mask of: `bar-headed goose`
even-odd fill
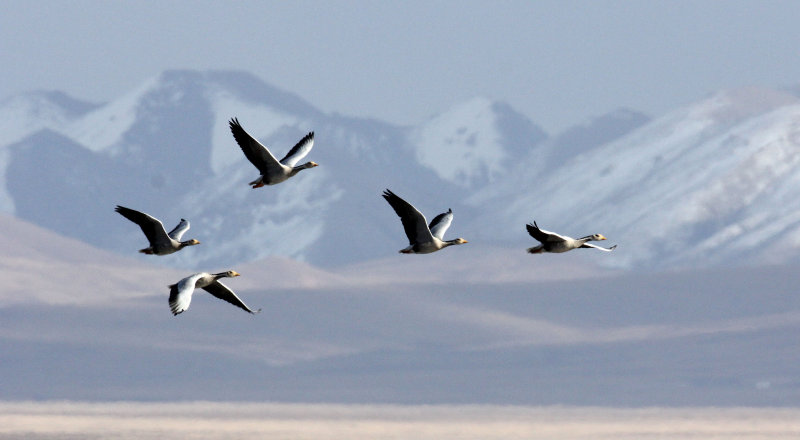
[[[145,213],[117,205],[115,211],[139,226],[150,243],[150,247],[139,250],[141,253],[153,255],[167,255],[179,251],[185,247],[200,244],[199,240],[193,239],[185,241],[181,241],[182,236],[190,228],[190,224],[186,219],[181,219],[180,223],[171,231],[167,233],[161,221]]]
[[[614,250],[617,246],[615,245],[609,248],[606,248],[587,243],[591,241],[607,240],[602,234],[595,234],[576,239],[545,230],[539,228],[534,220],[534,223],[526,225],[528,232],[532,237],[541,242],[541,244],[527,249],[528,252],[534,254],[547,252],[552,253],[560,253],[569,251],[578,248],[592,248],[608,252]]]
[[[304,136],[279,162],[268,149],[245,131],[240,124],[237,118],[232,118],[229,122],[230,128],[234,138],[246,157],[261,173],[260,177],[249,183],[254,189],[267,185],[275,185],[288,179],[302,170],[318,166],[316,162],[307,162],[299,166],[295,165],[308,154],[313,146],[315,133],[311,132]]]
[[[428,226],[425,216],[413,206],[392,192],[388,189],[384,191],[383,196],[401,219],[406,234],[409,240],[410,245],[398,252],[409,254],[425,254],[434,252],[451,245],[468,243],[462,238],[446,241],[442,240],[453,219],[453,210],[437,215]]]
[[[213,274],[203,272],[194,274],[182,279],[178,283],[168,286],[170,290],[169,303],[171,311],[174,315],[180,314],[188,309],[195,289],[200,288],[214,296],[238,307],[252,314],[259,313],[261,309],[254,311],[247,306],[232,290],[219,281],[220,278],[227,277],[236,277],[241,274],[231,270],[230,271]]]

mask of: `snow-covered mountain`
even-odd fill
[[[404,246],[401,226],[379,195],[387,186],[418,203],[440,204],[439,209],[455,205],[457,186],[439,178],[418,162],[403,129],[379,122],[323,114],[301,99],[271,87],[248,74],[236,72],[167,71],[115,101],[97,106],[51,99],[41,93],[11,98],[0,104],[6,123],[16,121],[21,125],[0,141],[5,185],[0,198],[4,211],[61,233],[116,252],[131,253],[145,244],[138,228],[112,211],[116,203],[142,210],[162,219],[168,228],[184,217],[193,223],[188,235],[204,243],[169,260],[182,266],[213,265],[253,260],[272,254],[325,264],[338,264],[369,259]],[[277,187],[253,190],[245,184],[257,176],[257,170],[245,159],[229,132],[227,121],[236,115],[247,130],[281,155],[308,131],[316,131],[315,147],[309,157],[321,166]]]
[[[414,129],[411,135],[412,144],[416,147],[419,161],[445,180],[467,188],[481,187],[503,178],[508,168],[514,164],[518,157],[525,155],[534,147],[546,138],[546,134],[530,121],[506,104],[491,101],[485,98],[476,98],[460,104]]]
[[[169,228],[185,217],[193,223],[187,235],[204,243],[157,263],[188,267],[224,265],[256,260],[273,254],[329,267],[392,255],[406,244],[399,221],[379,195],[388,187],[420,208],[429,218],[451,207],[457,215],[448,235],[462,236],[471,241],[523,249],[532,243],[523,226],[534,219],[544,228],[576,236],[599,232],[620,246],[614,254],[598,255],[597,262],[618,267],[664,267],[795,261],[800,255],[800,213],[792,202],[800,195],[799,142],[800,100],[790,93],[754,88],[725,91],[654,120],[632,110],[617,110],[550,137],[532,122],[507,105],[480,97],[464,102],[418,126],[405,127],[322,112],[304,100],[240,71],[167,71],[107,104],[86,103],[56,92],[36,92],[8,98],[0,103],[0,210],[66,235],[109,250],[129,255],[145,245],[138,228],[112,211],[117,203],[159,216]],[[236,115],[245,128],[280,155],[308,131],[316,131],[315,148],[308,157],[321,165],[279,186],[252,190],[245,184],[258,175],[233,141],[226,121]]]
[[[777,263],[795,260],[800,253],[800,205],[794,202],[800,198],[800,101],[788,94],[762,89],[749,88],[718,93],[700,102],[672,112],[621,137],[566,160],[559,166],[533,173],[519,172],[504,185],[479,192],[468,200],[474,206],[485,206],[492,215],[483,214],[479,224],[505,230],[535,219],[543,227],[577,236],[599,232],[620,243],[618,253],[608,262],[623,267],[644,266],[665,267],[735,263]],[[521,166],[536,167],[537,157],[530,157]],[[512,198],[501,198],[517,188],[527,188]]]

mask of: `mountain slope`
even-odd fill
[[[36,93],[0,101],[0,111],[13,129],[0,134],[0,209],[60,233],[124,255],[144,247],[136,227],[112,212],[116,203],[142,210],[173,224],[183,217],[193,222],[189,235],[204,243],[166,259],[139,260],[188,268],[229,265],[278,255],[332,268],[391,255],[406,244],[401,225],[379,194],[388,187],[420,208],[429,218],[451,207],[456,215],[450,233],[487,246],[527,247],[532,243],[523,226],[534,219],[547,229],[578,236],[599,232],[621,246],[612,255],[589,255],[590,261],[622,268],[646,268],[794,262],[800,258],[800,224],[792,200],[798,199],[798,98],[788,93],[756,88],[725,91],[653,120],[631,110],[618,110],[548,138],[537,126],[505,104],[479,98],[464,102],[416,127],[398,127],[378,121],[322,113],[302,99],[242,72],[177,70],[164,72],[111,102],[96,106],[53,93]],[[321,165],[275,187],[252,190],[245,184],[259,175],[234,143],[226,122],[236,115],[247,130],[281,157],[307,131],[316,131],[316,144],[309,157]]]
[[[410,196],[426,188],[437,187],[437,199],[452,200],[456,189],[417,163],[401,129],[375,121],[358,120],[322,114],[296,96],[274,89],[249,75],[236,72],[167,71],[118,100],[96,108],[67,123],[51,124],[44,132],[32,134],[4,148],[7,196],[14,214],[58,232],[110,250],[127,253],[142,247],[142,238],[135,226],[113,214],[113,205],[120,204],[147,212],[169,223],[185,217],[193,223],[190,234],[205,244],[179,254],[168,263],[189,267],[241,262],[277,255],[327,264],[343,264],[386,254],[375,244],[394,234],[377,226],[385,208],[379,193],[389,186]],[[226,121],[235,115],[246,129],[281,156],[307,131],[317,131],[315,147],[309,157],[322,165],[318,168],[301,173],[285,185],[254,191],[245,184],[257,176],[257,170],[246,160],[231,136]],[[416,176],[409,185],[408,175]]]
[[[416,128],[411,133],[412,142],[416,145],[419,161],[445,180],[466,188],[479,188],[503,178],[508,168],[546,138],[546,134],[523,116],[516,112],[509,105],[493,102],[484,98],[477,98],[462,103]]]
[[[720,93],[706,100],[676,111],[645,125],[623,137],[574,157],[559,167],[519,178],[512,184],[516,188],[529,188],[511,200],[498,193],[513,191],[508,185],[481,192],[469,199],[469,204],[490,206],[478,224],[506,230],[535,219],[542,227],[575,236],[600,232],[621,245],[613,257],[602,260],[621,267],[710,265],[742,263],[786,262],[798,256],[800,217],[790,200],[799,196],[797,182],[800,177],[800,138],[798,134],[800,107],[796,98],[768,90],[745,89]]]

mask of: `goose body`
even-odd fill
[[[307,162],[301,165],[296,164],[307,155],[313,147],[314,139],[314,132],[310,132],[305,136],[288,152],[284,158],[278,161],[267,148],[244,130],[237,118],[233,118],[228,122],[234,138],[246,157],[260,172],[261,176],[249,183],[254,189],[267,185],[274,185],[285,181],[292,177],[302,170],[319,166],[314,162]]]
[[[188,309],[191,301],[193,292],[197,288],[203,289],[212,295],[218,298],[228,302],[252,314],[259,313],[261,309],[255,311],[251,309],[229,288],[219,281],[220,278],[229,277],[235,277],[241,275],[236,272],[231,270],[226,272],[212,274],[204,272],[194,274],[182,279],[175,284],[168,286],[170,290],[169,303],[171,312],[175,315],[182,313]]]
[[[437,215],[428,226],[425,216],[413,206],[392,192],[388,189],[384,191],[383,196],[400,218],[409,241],[409,246],[398,252],[408,254],[425,254],[434,252],[448,246],[468,243],[462,238],[451,240],[444,240],[443,237],[453,219],[453,210]]]
[[[115,211],[139,226],[149,242],[150,247],[139,250],[140,253],[152,255],[166,255],[171,254],[180,250],[187,246],[195,245],[200,243],[198,240],[192,239],[185,241],[181,241],[183,235],[190,228],[190,224],[186,219],[182,219],[176,227],[171,231],[167,233],[161,221],[145,213],[121,206],[117,205]]]
[[[535,223],[526,225],[529,234],[542,244],[527,249],[528,252],[533,254],[542,253],[561,253],[580,248],[592,248],[608,252],[614,250],[617,246],[615,245],[609,248],[605,248],[588,243],[590,241],[596,241],[607,240],[602,234],[595,234],[583,237],[577,239],[541,229]]]

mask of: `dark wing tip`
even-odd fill
[[[526,229],[530,236],[538,240],[540,240],[542,233],[535,221],[531,224],[531,223],[526,224]]]

